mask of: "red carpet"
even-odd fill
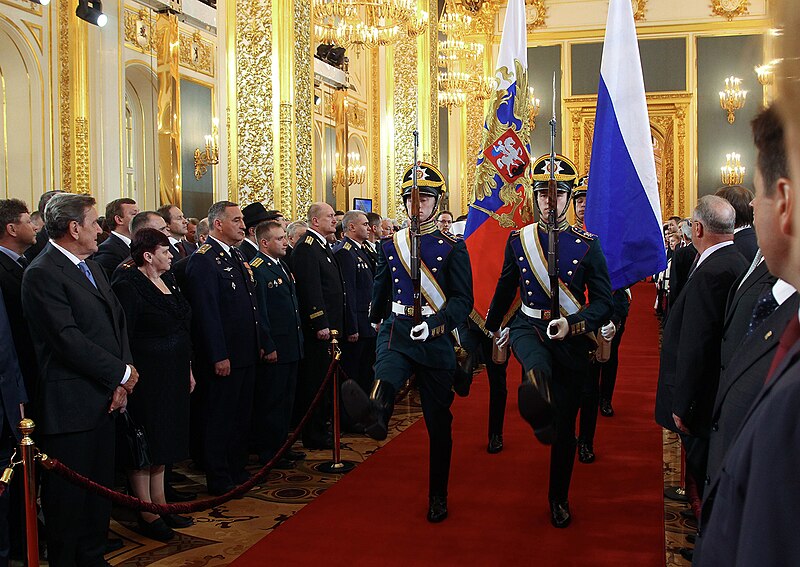
[[[652,314],[654,295],[651,285],[640,284],[633,290],[634,298],[620,355],[621,361],[614,400],[615,418],[598,417],[598,430],[595,442],[596,462],[589,465],[575,464],[570,497],[573,520],[571,527],[560,531],[550,526],[547,497],[549,451],[539,444],[516,410],[516,389],[521,371],[515,361],[509,369],[509,401],[506,414],[505,450],[496,456],[485,453],[488,386],[484,375],[477,378],[470,397],[454,401],[454,447],[449,496],[449,517],[443,524],[431,525],[424,519],[427,506],[427,434],[421,419],[234,562],[234,566],[298,564],[353,565],[607,565],[664,566],[662,447],[661,431],[652,420],[658,365],[657,321]]]

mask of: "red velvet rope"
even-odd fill
[[[3,482],[0,482],[0,498],[4,494],[7,488],[7,484]]]
[[[124,507],[156,514],[181,514],[190,513],[212,508],[243,495],[263,480],[274,467],[276,463],[282,459],[285,453],[295,442],[311,414],[322,398],[324,391],[337,369],[338,361],[335,357],[331,362],[326,375],[311,404],[295,430],[291,433],[274,457],[247,481],[228,492],[220,496],[192,502],[162,505],[144,501],[132,496],[120,493],[97,483],[73,470],[56,459],[44,455],[40,462],[46,470],[54,472],[68,481],[96,494],[111,500],[113,503]],[[0,496],[5,486],[0,482]]]

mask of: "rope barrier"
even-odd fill
[[[144,501],[132,496],[121,493],[97,483],[73,470],[58,460],[41,453],[39,459],[42,466],[47,470],[59,475],[66,480],[102,497],[107,498],[117,505],[136,510],[157,514],[185,514],[213,508],[245,494],[264,479],[291,446],[295,443],[311,414],[320,402],[328,384],[337,370],[338,358],[333,358],[323,381],[308,409],[298,425],[290,434],[275,456],[247,481],[226,493],[220,496],[192,502],[163,505]],[[5,486],[0,481],[0,495]]]

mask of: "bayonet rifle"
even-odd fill
[[[410,220],[410,226],[409,231],[410,235],[411,255],[411,276],[413,291],[413,320],[414,326],[418,325],[422,322],[421,301],[420,238],[420,219],[419,215],[420,201],[420,196],[418,182],[418,158],[419,132],[414,129],[413,136],[413,149],[412,182]]]

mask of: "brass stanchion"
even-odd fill
[[[356,463],[352,461],[342,461],[340,453],[340,417],[339,394],[338,364],[341,354],[338,344],[338,331],[332,329],[331,334],[331,350],[332,360],[338,365],[332,376],[332,381],[333,395],[332,399],[333,407],[333,420],[332,424],[333,434],[333,460],[322,463],[316,467],[320,472],[329,473],[346,473],[354,469]]]
[[[36,447],[30,436],[36,427],[32,419],[22,419],[18,427],[23,436],[20,445],[24,474],[25,519],[26,529],[28,566],[39,566],[38,532],[36,500],[37,496],[35,463],[36,459]]]

